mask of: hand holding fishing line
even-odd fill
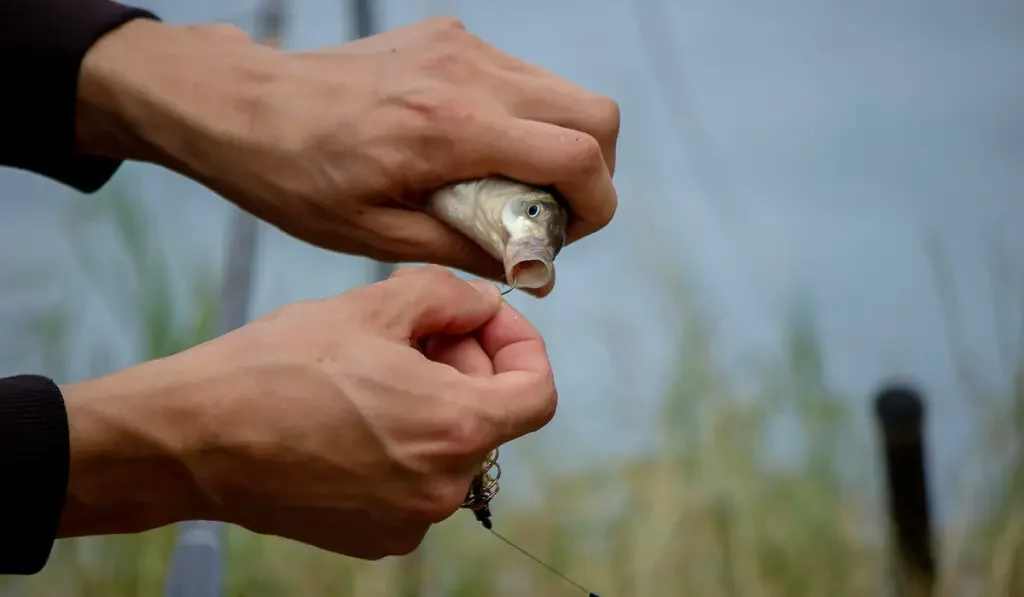
[[[259,532],[283,536],[340,553],[371,559],[410,552],[418,545],[429,527],[457,512],[482,459],[497,446],[542,427],[554,414],[557,397],[543,341],[533,327],[501,300],[493,283],[470,284],[437,265],[400,270],[393,278],[330,298],[286,305],[236,331],[179,354],[65,388],[79,458],[72,465],[69,504],[62,521],[62,535],[89,534],[100,512],[109,512],[124,533],[185,519],[225,520]],[[90,484],[90,468],[105,466],[111,445],[136,454],[149,482],[123,494],[110,488],[135,486],[138,471],[122,470],[123,478],[106,475]],[[475,344],[442,341],[473,333]],[[134,431],[136,416],[146,420],[146,433]],[[423,342],[432,361],[417,348]]]

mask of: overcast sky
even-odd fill
[[[952,377],[950,355],[923,241],[927,234],[941,240],[957,272],[958,299],[972,357],[992,384],[1005,383],[996,326],[1019,326],[1013,287],[993,293],[992,256],[996,250],[1024,265],[1024,183],[1024,5],[1013,0],[868,0],[840,3],[786,0],[769,3],[581,0],[393,1],[383,3],[382,20],[386,29],[441,12],[456,12],[471,30],[503,49],[617,99],[623,109],[618,181],[621,207],[612,226],[560,255],[558,289],[548,300],[512,299],[548,337],[562,396],[558,419],[540,435],[595,449],[628,443],[643,433],[654,397],[667,377],[670,354],[660,294],[636,263],[652,244],[667,262],[687,265],[689,282],[701,287],[716,315],[723,358],[778,352],[781,321],[792,300],[806,295],[816,302],[826,346],[830,379],[866,412],[868,395],[882,379],[898,374],[920,380],[934,401],[930,430],[941,480],[950,478],[969,437],[965,406]],[[163,239],[182,264],[219,263],[228,207],[206,190],[157,168],[131,165],[118,177],[141,182],[158,218]],[[286,301],[335,293],[369,281],[370,265],[362,260],[315,250],[264,226],[255,307],[260,314]],[[67,248],[55,242],[58,219],[75,194],[24,172],[0,171],[0,265],[40,259],[68,262]],[[299,49],[335,44],[350,34],[343,1],[295,0],[288,22],[287,46]],[[229,19],[251,30],[253,2],[144,1],[171,23]],[[610,404],[623,384],[629,384],[638,415],[625,421]],[[611,328],[631,330],[616,352],[599,343]],[[88,333],[105,334],[111,321],[90,311]]]

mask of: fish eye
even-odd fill
[[[542,209],[540,205],[536,203],[532,203],[527,208],[526,212],[529,217],[534,218],[541,214]]]

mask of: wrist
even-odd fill
[[[184,170],[195,152],[203,152],[202,142],[247,115],[238,113],[236,97],[254,78],[253,65],[265,60],[266,48],[254,43],[239,29],[220,25],[178,26],[138,18],[104,36],[92,47],[83,60],[78,83],[76,133],[79,153],[156,163],[179,171]]]
[[[83,59],[79,73],[76,97],[75,129],[77,150],[80,154],[122,159],[142,159],[147,152],[142,141],[130,125],[129,121],[122,112],[126,94],[136,91],[131,84],[132,73],[125,72],[123,61],[139,49],[142,37],[157,32],[162,34],[173,28],[149,19],[134,19],[109,32],[94,43]]]
[[[201,414],[187,384],[169,370],[167,359],[144,364],[98,379],[66,385],[62,389],[69,420],[71,457],[67,496],[59,533],[60,537],[139,532],[184,520],[208,518],[211,510],[193,476],[191,454],[202,449],[197,431],[203,427]]]

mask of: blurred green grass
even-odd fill
[[[825,357],[811,310],[797,304],[788,322],[786,350],[763,357],[756,384],[738,383],[713,359],[711,319],[677,277],[666,276],[663,290],[678,308],[678,350],[674,377],[649,428],[655,441],[651,450],[568,473],[552,468],[540,453],[529,464],[531,481],[539,490],[528,503],[507,492],[499,498],[500,523],[518,543],[592,589],[609,596],[665,597],[670,595],[796,597],[885,595],[889,584],[884,512],[880,508],[877,457],[865,404],[832,389],[824,372]],[[371,597],[561,597],[579,593],[481,530],[471,516],[460,513],[431,532],[422,549],[408,557],[366,563],[232,527],[227,542],[228,596],[325,595]],[[194,269],[176,281],[142,206],[117,188],[101,197],[90,197],[73,211],[75,253],[117,320],[127,323],[128,341],[142,358],[154,358],[181,350],[209,338],[216,311],[216,279],[211,268]],[[987,415],[979,424],[978,437],[985,439],[974,461],[989,463],[984,474],[964,480],[966,491],[939,542],[941,581],[937,596],[1024,596],[1024,367],[1017,365],[1011,390],[1000,396],[967,387],[964,398],[981,402]],[[24,596],[128,596],[161,594],[176,530],[171,526],[144,534],[60,541],[48,568],[36,577],[0,581],[0,594]],[[65,376],[77,342],[68,302],[59,299],[26,320],[19,351],[38,355],[54,377]],[[784,417],[803,447],[800,459],[774,460],[765,449],[772,425]],[[949,272],[938,249],[933,252],[939,291],[950,306]],[[116,241],[119,256],[95,248],[97,228]],[[950,334],[956,340],[954,309],[949,308]],[[110,364],[95,362],[93,374],[105,373]],[[87,344],[98,355],[110,349],[100,344]]]

